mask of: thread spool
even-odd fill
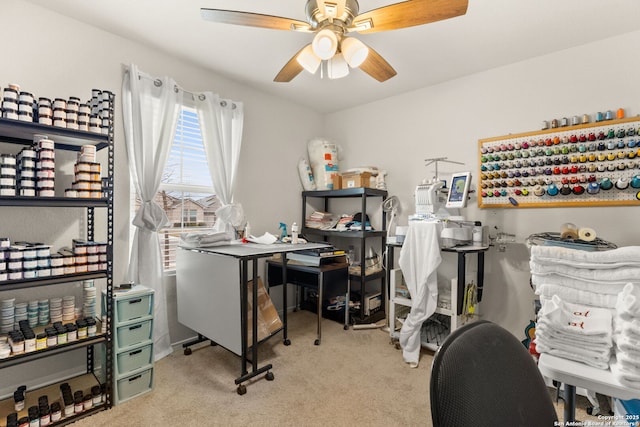
[[[596,238],[596,233],[594,229],[586,227],[583,227],[579,229],[578,234],[579,239],[585,241],[590,242],[595,240]]]
[[[574,240],[578,238],[578,228],[575,224],[571,223],[564,223],[561,227],[561,232],[560,237],[563,239],[572,239]]]

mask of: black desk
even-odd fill
[[[441,251],[446,252],[457,253],[457,273],[458,285],[457,314],[461,316],[464,303],[464,289],[466,285],[466,254],[476,254],[477,258],[477,272],[476,276],[477,284],[477,301],[481,302],[483,293],[484,275],[484,253],[488,250],[489,246],[471,245],[466,246],[460,246],[448,248],[442,248]]]
[[[317,337],[315,341],[315,345],[319,345],[321,341],[321,322],[324,311],[325,317],[335,318],[335,316],[328,316],[327,311],[323,309],[326,302],[324,296],[331,297],[340,295],[344,295],[345,299],[344,312],[344,330],[348,329],[349,315],[348,306],[349,298],[348,263],[334,263],[317,266],[302,265],[290,260],[286,264],[286,275],[284,278],[288,284],[292,284],[306,288],[316,290],[318,295],[317,302]],[[283,284],[283,274],[282,263],[276,260],[267,260],[268,268],[268,280],[269,288]],[[342,312],[339,310],[334,312],[335,314]]]
[[[477,301],[481,302],[483,293],[484,277],[484,253],[490,248],[487,246],[480,246],[471,245],[467,246],[462,246],[439,249],[443,252],[457,253],[457,273],[458,289],[456,307],[457,305],[457,314],[461,316],[464,303],[464,288],[466,284],[466,254],[476,254],[477,258],[477,272],[476,276],[477,284]],[[387,243],[387,257],[388,261],[387,276],[387,283],[391,283],[391,271],[394,267],[394,248],[401,248],[403,244],[397,243]],[[394,296],[388,294],[386,297],[387,301]],[[388,319],[389,325],[391,325],[391,320]],[[391,289],[390,284],[387,288]]]

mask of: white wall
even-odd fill
[[[398,196],[402,204],[401,222],[406,223],[407,215],[413,213],[413,190],[422,179],[433,177],[433,166],[426,169],[424,159],[444,156],[451,160],[465,162],[464,166],[440,164],[441,175],[460,170],[471,170],[477,180],[478,172],[478,139],[539,130],[543,120],[624,108],[629,116],[640,114],[640,86],[636,77],[640,59],[637,55],[628,55],[640,46],[640,31],[492,70],[351,109],[327,115],[325,125],[326,135],[340,143],[345,151],[340,163],[341,169],[372,164],[388,171],[388,194]],[[532,292],[529,287],[528,252],[523,242],[529,234],[545,231],[559,231],[561,224],[568,221],[595,228],[599,236],[620,246],[640,244],[637,224],[638,207],[553,208],[521,209],[477,209],[475,196],[465,212],[466,218],[480,221],[503,232],[514,233],[518,242],[503,253],[491,248],[486,257],[485,290],[482,311],[485,317],[506,327],[519,337],[524,337],[524,328],[532,317]],[[453,263],[453,257],[444,261]]]
[[[184,89],[192,91],[212,91],[224,97],[243,102],[245,109],[245,125],[236,200],[244,205],[255,234],[266,231],[277,232],[280,220],[290,223],[300,218],[299,192],[301,188],[297,173],[296,163],[308,139],[322,133],[322,116],[305,108],[260,92],[174,58],[168,55],[19,0],[3,0],[0,4],[0,14],[3,18],[0,33],[4,39],[0,75],[0,87],[17,82],[23,90],[48,98],[77,96],[84,100],[90,98],[92,88],[111,90],[116,94],[115,153],[115,179],[114,284],[126,280],[129,242],[129,177],[120,103],[123,66],[132,62],[151,75],[171,75]],[[80,217],[68,225],[69,210],[53,212],[32,209],[4,208],[0,225],[0,236],[10,237],[12,241],[31,240],[48,242],[57,247],[70,244],[86,228]],[[0,298],[12,296],[24,301],[73,292],[69,287],[56,286],[0,293]],[[177,323],[175,316],[175,279],[170,277],[166,280],[172,337],[175,342],[193,334]],[[70,168],[74,159],[70,156],[59,156],[58,168]],[[30,223],[47,225],[44,229],[30,228]],[[97,220],[98,233],[104,233],[103,222]],[[77,285],[72,290],[80,297],[81,288]],[[4,376],[9,370],[2,370],[3,381],[13,375]],[[23,25],[26,19],[29,23],[28,28]],[[63,166],[62,157],[68,161]]]

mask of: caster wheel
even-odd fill
[[[245,385],[240,384],[237,388],[237,393],[238,395],[242,395],[246,394],[247,390]]]
[[[265,376],[266,380],[271,381],[275,380],[274,379],[274,374],[270,371],[268,371]]]
[[[399,349],[400,351],[401,347],[399,343],[395,343],[395,347],[398,351]]]
[[[318,346],[319,344],[320,346],[320,341],[321,340],[317,339],[314,341],[314,345]]]
[[[587,407],[586,410],[587,414],[591,415],[592,416],[598,416],[600,413],[600,407]]]
[[[185,348],[184,351],[184,355],[188,355],[187,356],[192,354],[192,352],[191,348]]]
[[[288,338],[284,340],[284,344],[285,346],[289,346],[291,343],[290,338],[289,340]]]
[[[210,344],[210,346],[217,346],[217,344],[215,342],[211,341]]]
[[[344,325],[343,328],[345,330],[349,330],[349,325]]]

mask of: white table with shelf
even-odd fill
[[[484,283],[484,253],[490,247],[481,245],[468,245],[449,248],[443,248],[439,247],[432,249],[457,254],[457,277],[450,280],[450,303],[447,304],[439,299],[435,313],[450,317],[449,334],[463,324],[462,314],[464,299],[464,291],[466,279],[466,255],[475,253],[477,257],[477,271],[476,278],[478,291],[477,296],[478,302],[481,302]],[[388,261],[387,280],[389,284],[388,307],[388,322],[391,340],[399,339],[399,332],[395,330],[396,305],[412,308],[411,298],[397,295],[396,284],[400,276],[392,274],[392,270],[400,271],[400,269],[392,269],[394,265],[394,252],[396,248],[401,248],[402,244],[390,242],[387,246],[387,257]],[[436,336],[436,343],[426,340],[422,340],[422,347],[435,351],[448,334]]]

